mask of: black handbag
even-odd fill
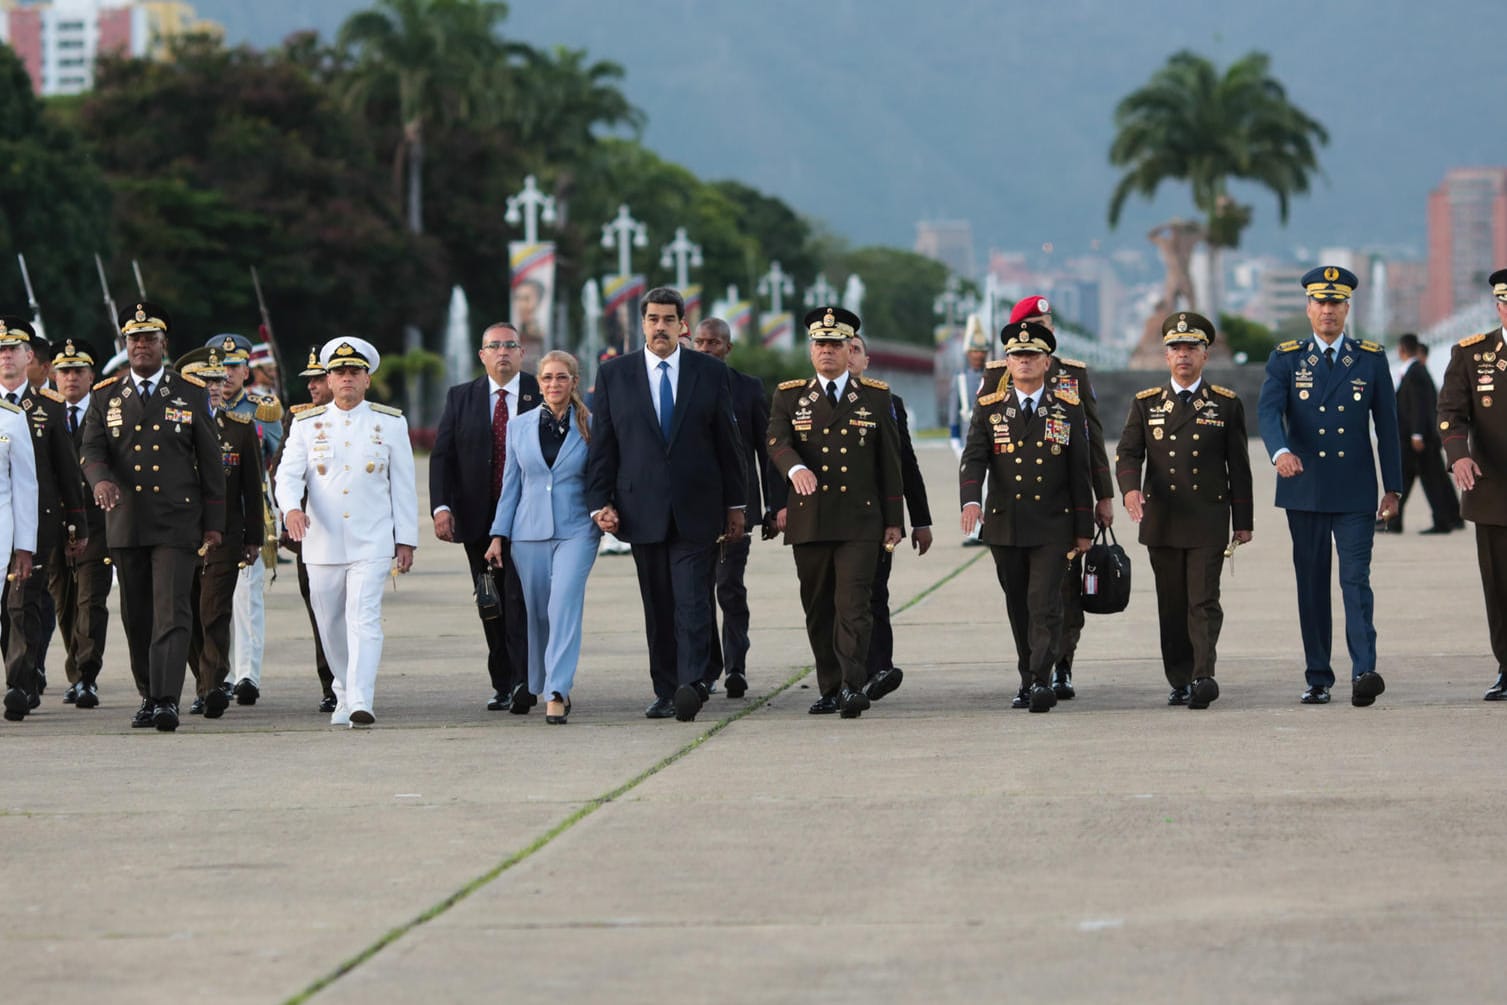
[[[1128,607],[1131,591],[1131,567],[1129,558],[1108,527],[1100,529],[1095,541],[1084,556],[1082,587],[1082,606],[1085,613],[1098,614],[1110,614],[1122,612]]]
[[[476,574],[475,585],[475,599],[480,617],[485,621],[496,620],[501,616],[501,603],[491,569],[485,569]]]

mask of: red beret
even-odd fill
[[[1050,312],[1050,307],[1046,299],[1038,295],[1031,295],[1017,302],[1011,312],[1008,324],[1016,325],[1025,319],[1044,315]]]

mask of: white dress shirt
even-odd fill
[[[678,376],[682,349],[678,346],[669,357],[662,359],[647,349],[643,352],[648,374],[648,379],[652,405],[656,416],[660,414],[660,394],[661,372],[659,368],[661,362],[669,364],[668,373],[672,396],[672,408],[674,401],[674,397],[678,392]]]

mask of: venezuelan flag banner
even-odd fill
[[[556,261],[555,245],[551,242],[533,243],[509,242],[509,256],[511,273],[510,294],[510,319],[517,329],[523,348],[523,368],[535,371],[540,356],[555,347],[552,330]]]
[[[645,277],[640,275],[628,276],[615,275],[604,278],[602,285],[603,311],[603,337],[605,345],[617,348],[619,352],[625,353],[633,350],[642,339],[637,308],[638,301],[647,290]]]
[[[734,343],[749,337],[753,318],[752,302],[744,300],[728,304],[726,320],[732,333]]]
[[[788,312],[781,312],[760,315],[760,342],[766,348],[784,350],[793,349],[794,339],[794,316]]]
[[[686,306],[685,319],[688,328],[693,334],[696,327],[702,319],[702,307],[703,287],[698,284],[691,284],[681,291]]]

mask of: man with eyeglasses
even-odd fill
[[[488,671],[494,692],[486,709],[525,715],[538,699],[527,691],[526,616],[521,585],[504,541],[502,569],[492,569],[485,560],[496,503],[500,495],[504,467],[507,422],[539,406],[541,399],[535,376],[521,371],[524,347],[513,324],[497,322],[484,330],[479,355],[485,374],[449,389],[428,470],[435,533],[438,540],[463,544],[473,582],[481,575],[491,576],[502,607],[500,617],[481,619],[488,650]]]

